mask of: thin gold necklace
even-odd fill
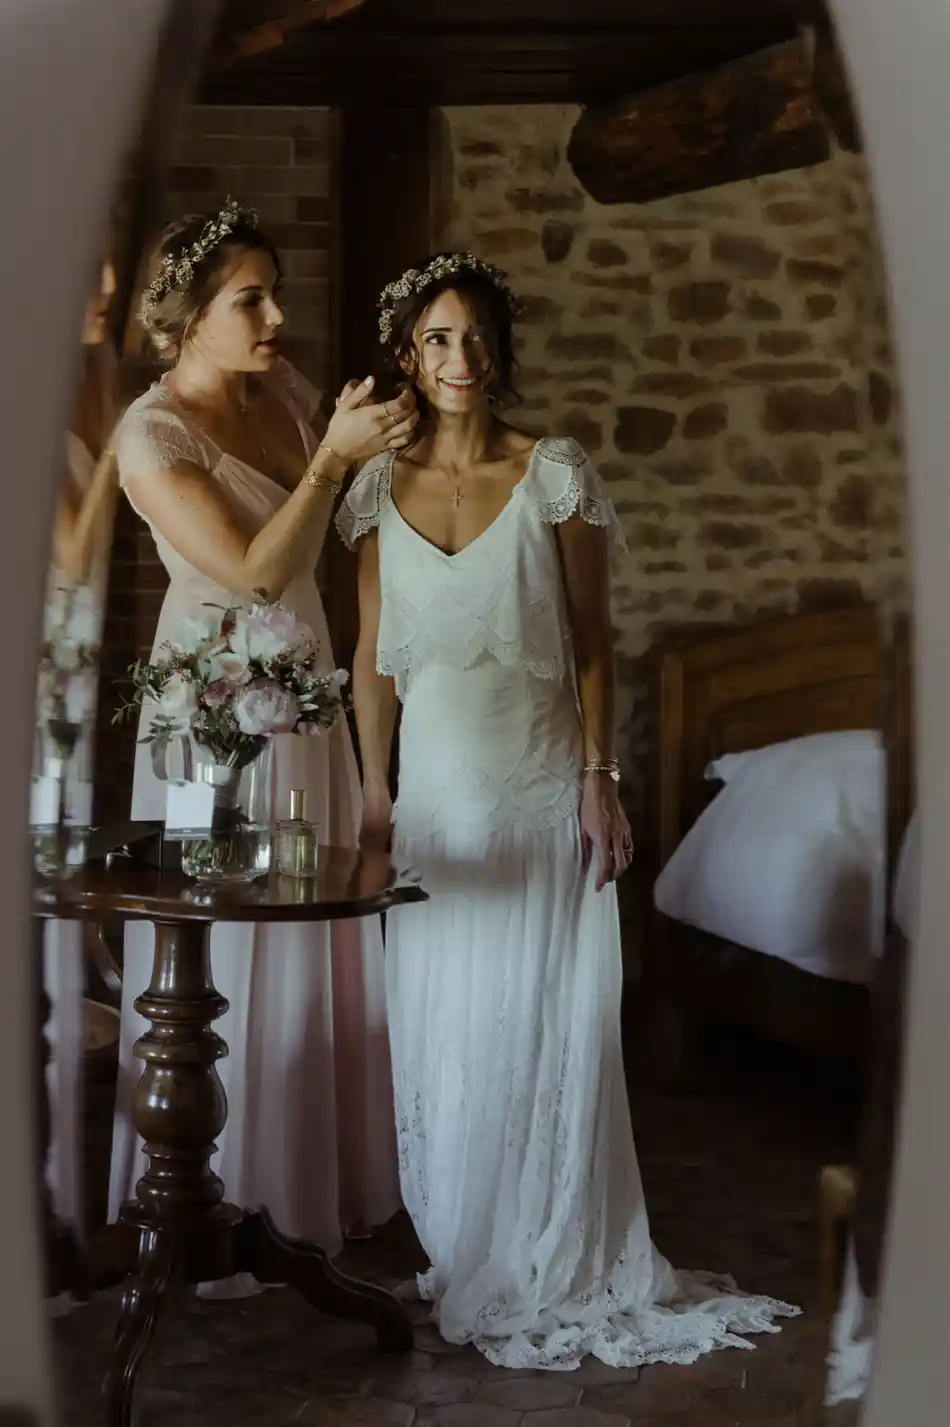
[[[266,461],[267,449],[260,436],[260,421],[256,420],[253,434],[255,447],[259,450],[259,460],[262,464]],[[250,391],[246,387],[244,399],[238,398],[238,405],[241,415],[246,427],[248,427],[250,396]]]
[[[463,498],[461,486],[461,482],[454,481],[440,460],[432,453],[432,459],[439,470],[448,482],[453,488],[452,500],[456,508],[458,508]]]

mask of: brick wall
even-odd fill
[[[217,208],[229,193],[259,212],[261,222],[281,252],[285,274],[283,347],[287,355],[320,390],[328,385],[330,361],[329,273],[331,230],[331,166],[335,123],[329,110],[313,108],[245,108],[200,106],[185,114],[163,205],[164,220]],[[134,727],[112,727],[111,716],[121,692],[119,685],[133,659],[148,657],[167,580],[148,532],[123,501],[118,512],[105,637],[98,737],[97,778],[98,817],[110,820],[127,816],[134,754]]]

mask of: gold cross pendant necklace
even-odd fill
[[[453,493],[452,498],[454,506],[458,508],[462,500],[462,496],[461,483],[454,481],[440,461],[433,454],[432,459],[449,484],[453,486]]]

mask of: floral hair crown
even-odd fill
[[[476,274],[486,279],[502,293],[507,301],[512,319],[518,317],[524,308],[507,285],[507,273],[468,252],[438,255],[422,269],[408,269],[401,277],[384,288],[377,304],[380,310],[379,324],[380,342],[385,345],[391,341],[395,308],[402,301],[414,293],[421,293],[432,284],[445,278],[467,272]]]
[[[153,280],[144,292],[141,302],[141,314],[143,318],[171,291],[185,287],[192,281],[196,267],[240,224],[256,228],[259,220],[255,210],[241,208],[230,195],[217,214],[206,223],[198,239],[177,257],[170,254],[164,257]]]

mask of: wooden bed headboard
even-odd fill
[[[791,616],[665,646],[653,652],[653,755],[651,759],[650,834],[658,872],[708,803],[714,791],[703,775],[709,762],[716,757],[815,733],[885,727],[886,658],[879,615],[868,605],[830,612]]]

